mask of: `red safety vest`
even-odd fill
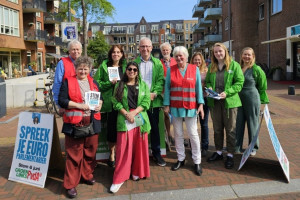
[[[75,77],[69,77],[67,78],[68,84],[68,93],[71,101],[78,103],[82,103],[83,102],[81,93],[77,78]],[[63,116],[63,120],[65,123],[78,124],[83,118],[84,111],[77,109],[66,109]],[[88,75],[88,79],[91,91],[99,91],[97,86],[93,81],[93,79],[89,76]],[[101,118],[100,112],[98,112],[94,114],[94,118],[98,120],[102,119]]]
[[[64,80],[69,77],[76,76],[75,68],[73,63],[71,59],[69,58],[71,57],[66,57],[62,58],[62,59],[64,67],[64,73],[63,80]]]
[[[167,67],[166,67],[163,59],[161,59],[161,62],[163,66],[164,70],[164,77],[166,77],[167,69]],[[170,60],[170,67],[174,65],[178,65],[177,64],[175,59],[171,57]]]
[[[172,66],[171,67],[171,71],[170,75],[171,79],[170,98],[170,106],[173,107],[178,108],[193,109],[197,109],[196,92],[196,70],[197,66],[196,65],[188,64],[185,74],[184,78],[182,76],[177,66],[178,65]]]

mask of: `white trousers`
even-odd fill
[[[190,139],[192,151],[192,158],[194,162],[194,164],[200,164],[201,162],[201,158],[200,143],[199,136],[197,130],[197,116],[193,117],[185,117],[185,122],[188,134]],[[186,158],[185,152],[184,141],[183,122],[183,118],[181,117],[173,117],[173,123],[172,121],[174,132],[175,140],[175,144],[178,160],[178,161],[182,161]]]

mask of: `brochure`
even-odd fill
[[[205,87],[205,92],[207,93],[207,97],[215,99],[220,100],[221,97],[220,97],[218,93],[210,89]]]
[[[118,67],[108,67],[108,73],[110,82],[111,81],[115,79],[120,80],[119,71],[118,72]]]
[[[86,92],[85,95],[85,103],[89,105],[90,109],[91,110],[95,110],[95,106],[98,106],[99,105],[100,97],[100,92],[90,91],[88,92]]]
[[[127,120],[125,120],[126,126],[128,131],[129,131],[134,128],[138,127],[144,124],[144,120],[141,114],[140,113],[134,117],[134,121],[135,122],[131,123]]]

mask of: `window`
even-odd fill
[[[157,35],[152,35],[152,38],[151,39],[153,43],[155,43],[159,42],[159,36]]]
[[[38,22],[37,20],[36,25],[36,30],[41,30],[41,22]]]
[[[151,30],[152,33],[158,33],[158,25],[152,25]]]
[[[104,27],[104,29],[103,33],[106,35],[108,35],[110,32],[111,31],[111,27]]]
[[[225,19],[225,30],[226,32],[229,28],[229,18],[227,16]]]
[[[175,34],[172,34],[172,41],[175,42]]]
[[[146,25],[140,25],[140,32],[142,33],[146,33]]]
[[[176,31],[182,31],[183,27],[183,25],[181,24],[176,24]]]
[[[41,17],[40,12],[36,12],[36,17]]]
[[[17,4],[18,4],[18,0],[6,0]]]
[[[190,34],[190,41],[193,41],[193,34]]]
[[[264,4],[260,4],[262,5],[259,5],[259,20],[263,20],[264,18]]]
[[[179,41],[183,41],[183,35],[176,35],[176,40]]]
[[[164,35],[162,33],[161,38],[161,43],[164,43]]]
[[[0,34],[3,34],[15,36],[19,36],[19,12],[3,6],[0,6]]]
[[[138,43],[140,39],[138,34],[137,36],[136,34],[136,42]]]
[[[186,31],[188,31],[188,27],[189,28],[187,23],[186,25],[185,23],[185,27]]]
[[[134,36],[129,36],[129,37],[128,40],[129,38],[129,43],[134,43]]]
[[[127,33],[129,34],[133,34],[134,32],[134,26],[128,26],[128,27],[127,31],[128,29]]]
[[[92,26],[91,29],[93,35],[94,35],[98,32],[100,31],[100,26]]]
[[[272,0],[272,14],[275,14],[282,11],[282,0]]]
[[[189,34],[185,34],[185,40],[188,41],[189,41]]]
[[[190,30],[192,30],[193,24],[194,23],[190,23]]]

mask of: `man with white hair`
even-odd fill
[[[151,55],[152,49],[152,43],[150,39],[146,37],[141,38],[139,45],[140,56],[138,56],[135,60],[139,67],[141,78],[145,81],[148,86],[150,90],[150,95],[151,101],[150,108],[147,112],[150,121],[151,127],[151,135],[150,133],[151,141],[151,147],[153,158],[157,165],[162,166],[166,166],[166,162],[164,160],[161,156],[160,144],[159,123],[159,114],[160,110],[163,105],[162,93],[164,84],[164,72],[163,67],[159,59],[156,58]]]
[[[77,40],[73,40],[68,43],[68,48],[69,56],[67,57],[62,58],[58,63],[55,71],[55,75],[53,87],[53,97],[56,104],[58,104],[58,97],[61,85],[62,85],[63,80],[64,80],[68,77],[76,75],[75,70],[74,61],[81,56],[82,52],[82,44]]]

